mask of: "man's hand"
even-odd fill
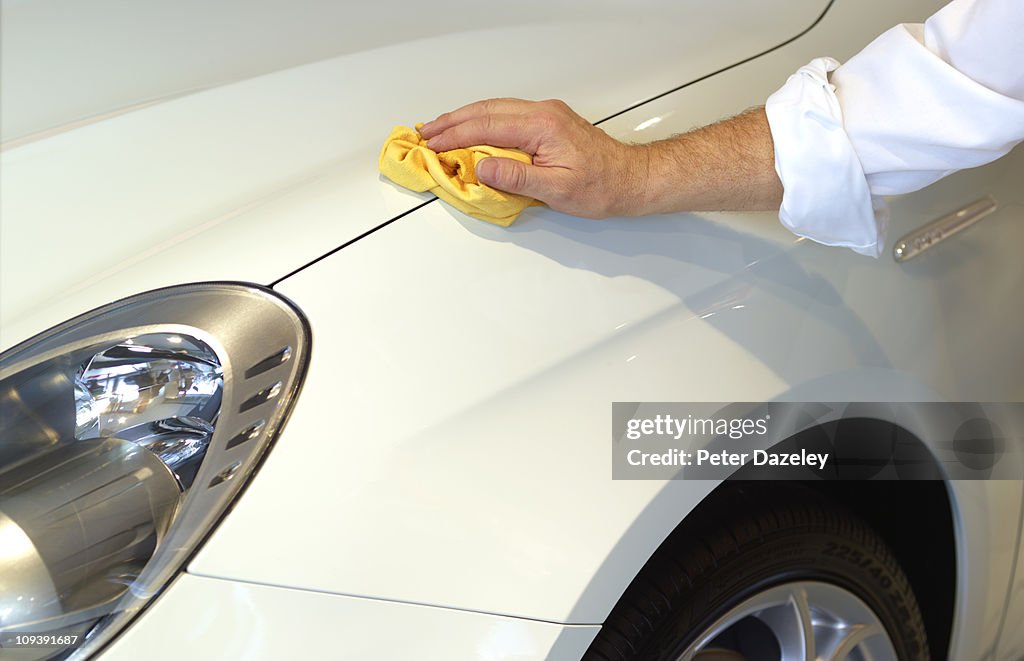
[[[419,132],[436,152],[482,144],[519,149],[533,156],[533,166],[508,159],[490,157],[479,162],[476,176],[488,186],[541,200],[557,211],[590,218],[629,216],[685,211],[748,210],[779,209],[783,189],[774,168],[774,147],[764,109],[758,107],[735,117],[661,141],[644,145],[627,145],[616,140],[575,113],[562,101],[533,102],[515,99],[494,99],[470,104],[425,124]]]
[[[481,182],[498,189],[538,199],[557,211],[589,218],[603,218],[616,215],[636,215],[647,179],[647,153],[644,148],[620,143],[572,111],[564,102],[555,100],[535,102],[516,99],[492,99],[471,104],[442,115],[421,127],[420,132],[432,150],[442,151],[482,144],[522,150],[533,157],[533,166],[510,159],[488,158],[479,162],[476,174]]]

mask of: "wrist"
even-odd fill
[[[613,196],[615,202],[608,215],[632,217],[657,213],[653,210],[657,195],[652,192],[654,182],[652,181],[653,167],[653,144],[622,144],[622,154],[619,159],[620,168],[612,189],[619,192]]]
[[[634,146],[638,151],[633,158],[635,175],[639,180],[633,185],[637,195],[629,215],[638,216],[692,210],[692,192],[688,189],[694,180],[693,174],[690,170],[691,160],[678,152],[681,147],[679,137],[672,139]]]

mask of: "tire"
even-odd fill
[[[680,659],[687,651],[694,659],[802,659],[806,652],[793,654],[793,637],[785,638],[792,625],[764,626],[796,611],[795,621],[810,622],[810,610],[790,604],[776,611],[758,610],[760,617],[741,617],[747,605],[762,606],[788,591],[816,612],[814,628],[840,611],[868,618],[875,629],[883,632],[864,644],[891,650],[876,656],[918,661],[930,658],[924,624],[908,580],[885,542],[855,515],[821,501],[821,495],[809,489],[751,482],[732,486],[725,506],[697,512],[668,538],[634,580],[607,619],[584,657],[584,661],[647,661]],[[703,654],[692,656],[698,644],[705,645]],[[892,647],[884,647],[886,636]]]

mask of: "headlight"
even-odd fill
[[[270,290],[238,284],[203,284],[168,288],[125,299],[74,319],[0,355],[0,645],[18,635],[77,636],[77,643],[69,648],[35,648],[34,658],[85,656],[101,648],[174,577],[237,495],[284,422],[296,396],[309,359],[309,328],[295,308]]]

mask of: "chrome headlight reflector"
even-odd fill
[[[309,362],[309,328],[295,307],[270,290],[248,285],[212,283],[167,288],[125,299],[78,317],[17,346],[0,356],[0,642],[10,634],[78,635],[77,649],[38,648],[39,658],[55,655],[85,656],[101,648],[174,577],[233,501],[286,420]]]

